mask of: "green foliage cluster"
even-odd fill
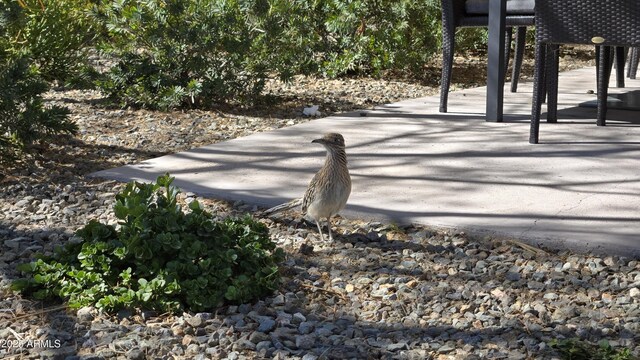
[[[638,358],[633,356],[628,348],[617,349],[613,348],[607,340],[600,341],[597,346],[577,339],[567,339],[559,340],[555,339],[551,341],[550,346],[558,351],[564,360],[633,360]]]
[[[96,37],[88,11],[92,6],[92,1],[80,0],[12,0],[4,1],[0,8],[0,27],[6,41],[2,47],[10,54],[17,56],[25,56],[31,59],[31,65],[35,67],[42,78],[48,82],[55,81],[62,83],[73,82],[87,65],[87,52]]]
[[[280,277],[277,265],[283,258],[283,252],[270,240],[266,226],[249,217],[216,221],[196,200],[189,204],[190,212],[184,213],[177,201],[178,190],[171,185],[173,178],[168,175],[158,177],[155,184],[130,183],[116,196],[115,215],[120,220],[119,228],[93,221],[76,232],[84,241],[60,248],[52,258],[40,257],[35,261],[20,265],[19,269],[29,276],[14,282],[13,288],[32,295],[37,299],[59,298],[68,299],[70,307],[77,308],[88,304],[107,311],[134,307],[164,311],[201,311],[218,307],[225,302],[238,303],[248,302],[269,294],[279,285]]]
[[[165,0],[13,0],[0,4],[0,24],[6,24],[8,52],[27,54],[43,79],[77,86],[91,84],[98,87],[119,105],[165,110],[174,108],[197,107],[211,107],[222,102],[250,103],[262,92],[266,77],[278,76],[286,80],[297,74],[315,74],[332,77],[354,74],[380,75],[387,70],[396,70],[419,77],[426,62],[439,50],[441,13],[439,0]],[[87,52],[95,48],[114,65],[99,74],[89,66]],[[460,48],[482,41],[482,33],[468,32]]]
[[[82,20],[80,9],[85,2],[80,0],[17,0],[0,2],[0,163],[9,164],[31,149],[30,145],[36,142],[49,140],[60,134],[74,134],[77,129],[76,125],[68,119],[68,109],[57,106],[45,106],[41,95],[48,90],[50,82],[56,80],[62,82],[74,78],[80,71],[90,36],[90,26]]]
[[[376,75],[386,69],[401,69],[419,75],[428,59],[439,50],[440,36],[440,1],[432,0],[423,1],[407,0],[373,0],[346,1],[335,0],[330,3],[330,10],[324,25],[336,39],[338,47],[328,52],[328,58],[323,64],[326,73],[330,76],[339,76],[348,71],[366,72]]]
[[[97,18],[102,20],[108,33],[107,39],[101,46],[102,50],[118,62],[99,84],[103,91],[120,104],[162,109],[191,106],[207,107],[219,102],[231,100],[247,100],[258,95],[263,87],[267,69],[256,61],[252,53],[254,30],[245,20],[238,1],[185,0],[114,0],[103,7]]]
[[[190,106],[207,107],[223,101],[251,101],[261,92],[266,77],[276,75],[286,80],[296,74],[321,74],[332,77],[356,73],[378,75],[386,69],[404,69],[419,75],[426,61],[437,51],[440,40],[440,16],[439,1],[395,0],[199,0],[186,2],[179,0],[114,0],[103,4],[96,13],[96,21],[103,23],[107,34],[100,48],[118,62],[98,85],[119,104],[162,109]]]
[[[29,149],[29,145],[35,142],[51,138],[55,135],[63,133],[74,133],[77,129],[76,125],[68,119],[68,109],[57,106],[45,107],[41,94],[48,90],[48,85],[39,75],[37,71],[30,63],[30,59],[24,56],[16,58],[8,55],[0,49],[0,163],[6,163],[19,157],[21,152]]]
[[[256,38],[260,55],[268,59],[268,64],[275,64],[277,73],[287,76],[291,73],[319,73],[332,77],[355,73],[378,75],[385,70],[399,69],[419,76],[424,65],[439,49],[441,33],[441,23],[440,0],[318,0],[314,1],[296,0],[255,0],[248,12],[250,21],[258,28],[263,30]]]

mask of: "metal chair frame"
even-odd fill
[[[488,27],[488,15],[465,14],[465,0],[441,0],[442,9],[443,38],[442,45],[443,57],[440,96],[440,103],[439,112],[447,113],[448,106],[448,96],[451,80],[455,43],[455,33],[457,28],[464,27]],[[523,56],[526,37],[526,27],[534,24],[534,15],[507,14],[505,19],[507,28],[505,35],[507,41],[505,41],[505,59],[509,59],[509,55],[511,47],[512,28],[516,27],[516,40],[514,62],[512,70],[511,87],[511,92],[516,92],[518,84]]]
[[[531,126],[529,142],[534,144],[539,142],[539,127],[542,103],[545,95],[545,87],[547,92],[547,122],[557,122],[558,65],[558,46],[562,44],[597,44],[597,126],[606,125],[608,87],[614,50],[618,55],[618,86],[624,67],[624,54],[620,47],[635,47],[640,45],[640,3],[636,0],[536,0],[535,13],[536,35],[536,47]]]

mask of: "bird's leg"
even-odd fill
[[[316,221],[316,225],[317,225],[320,236],[320,240],[323,242],[324,242],[324,239],[322,231],[320,224],[320,223],[317,219]]]
[[[331,229],[330,217],[327,217],[327,225],[329,236],[329,241],[331,242],[333,241]]]

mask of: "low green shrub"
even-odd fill
[[[83,73],[88,66],[87,52],[96,35],[87,11],[92,7],[92,1],[82,0],[17,0],[15,1],[4,1],[0,8],[0,21],[4,30],[3,36],[7,39],[8,51],[13,54],[27,55],[43,79],[49,82],[57,81],[61,84],[72,82]]]
[[[155,184],[130,183],[116,196],[115,215],[120,221],[117,227],[92,221],[77,232],[82,242],[67,245],[57,251],[53,257],[41,257],[18,268],[29,276],[15,281],[12,287],[38,299],[60,298],[67,299],[70,307],[75,308],[90,305],[109,311],[125,308],[139,308],[163,311],[202,311],[217,307],[225,303],[245,303],[272,293],[279,286],[280,277],[277,265],[283,258],[283,253],[270,239],[266,226],[249,217],[217,221],[194,200],[189,204],[190,212],[185,213],[177,202],[178,189],[170,185],[174,179],[167,175],[159,177]]]
[[[49,90],[51,81],[55,80],[63,82],[72,78],[85,59],[82,51],[88,39],[88,25],[83,25],[76,6],[85,2],[78,0],[53,0],[44,2],[39,0],[19,0],[0,2],[0,163],[9,164],[32,149],[31,145],[38,142],[49,141],[59,134],[76,134],[77,126],[68,117],[69,109],[58,106],[46,106],[41,95]]]
[[[59,134],[74,134],[77,130],[75,123],[68,119],[69,110],[59,106],[45,106],[41,95],[48,90],[49,86],[42,78],[29,57],[23,56],[13,56],[7,53],[6,48],[2,46],[4,41],[0,38],[0,163],[6,164],[16,159],[24,152],[29,152],[31,144],[48,140]]]
[[[330,76],[339,76],[349,72],[366,73],[376,75],[385,70],[401,70],[418,76],[427,62],[439,49],[441,26],[440,2],[435,0],[420,1],[410,0],[360,0],[344,1],[336,0],[327,2],[327,17],[324,24],[335,41],[322,65],[325,73]]]
[[[277,76],[286,81],[296,74],[319,75],[333,77],[348,75],[382,75],[388,69],[417,78],[421,77],[426,63],[440,50],[441,34],[441,13],[439,0],[325,0],[321,1],[287,0],[18,0],[0,3],[0,24],[5,27],[10,52],[27,55],[45,80],[78,87],[96,86],[118,105],[164,110],[190,107],[209,108],[222,103],[251,104],[263,90],[266,78]],[[465,29],[458,38],[458,50],[485,44],[484,31]],[[94,69],[88,62],[89,52],[99,55],[106,68]]]
[[[117,62],[98,85],[111,99],[123,105],[129,105],[163,110],[180,107],[210,107],[217,103],[231,101],[246,102],[256,97],[263,88],[266,68],[256,61],[252,49],[253,30],[245,20],[238,1],[223,1],[201,0],[190,1],[172,0],[115,0],[102,7],[96,18],[105,22],[109,37],[100,46],[102,50]]]
[[[261,31],[255,34],[256,56],[265,60],[269,68],[283,77],[292,74],[318,74],[330,77],[349,75],[382,75],[387,69],[417,78],[423,77],[424,67],[433,56],[440,53],[441,37],[441,15],[440,0],[335,0],[317,1],[295,0],[250,0],[245,8],[250,22]],[[486,31],[479,29],[462,29],[457,37],[456,51],[474,50],[486,48]]]
[[[440,6],[437,0],[418,1],[414,0],[338,0],[316,1],[294,0],[254,0],[246,9],[253,27],[263,30],[256,34],[257,55],[268,60],[268,64],[280,75],[300,73],[320,73],[325,76],[336,77],[348,74],[359,74],[378,75],[385,70],[398,69],[420,75],[426,62],[439,50],[440,36]]]
[[[181,107],[210,107],[222,102],[251,103],[263,89],[265,78],[276,76],[286,80],[297,74],[312,74],[336,77],[349,74],[380,75],[386,70],[399,70],[419,77],[429,59],[439,51],[441,15],[439,1],[393,0],[308,1],[304,0],[200,0],[187,2],[176,0],[113,0],[102,4],[95,13],[95,22],[108,31],[99,48],[116,62],[98,85],[112,100],[122,106],[135,106],[162,110]]]

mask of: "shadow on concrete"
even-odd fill
[[[176,177],[175,185],[196,194],[230,200],[240,200],[256,205],[269,207],[301,195],[313,175],[322,164],[325,150],[309,143],[327,128],[342,132],[346,136],[353,190],[345,214],[371,219],[378,218],[404,223],[421,222],[432,226],[459,227],[529,238],[534,242],[568,244],[562,238],[571,234],[574,250],[595,249],[610,246],[614,252],[640,252],[640,238],[629,228],[640,222],[636,209],[639,198],[640,176],[631,170],[640,156],[640,141],[627,138],[626,127],[619,127],[616,116],[617,111],[611,111],[611,126],[599,127],[587,117],[580,117],[585,109],[577,107],[560,110],[558,124],[541,123],[542,140],[549,144],[528,145],[528,115],[509,116],[504,123],[486,123],[483,114],[429,113],[421,100],[409,100],[368,111],[365,117],[357,112],[314,121],[268,133],[263,133],[142,162],[137,165],[100,172],[92,175],[124,181],[133,179],[151,181],[167,171]],[[635,129],[640,121],[632,120],[623,124]],[[572,211],[583,205],[587,211]],[[545,234],[536,235],[543,227]],[[570,114],[577,117],[564,120]],[[606,205],[597,207],[598,201]]]

